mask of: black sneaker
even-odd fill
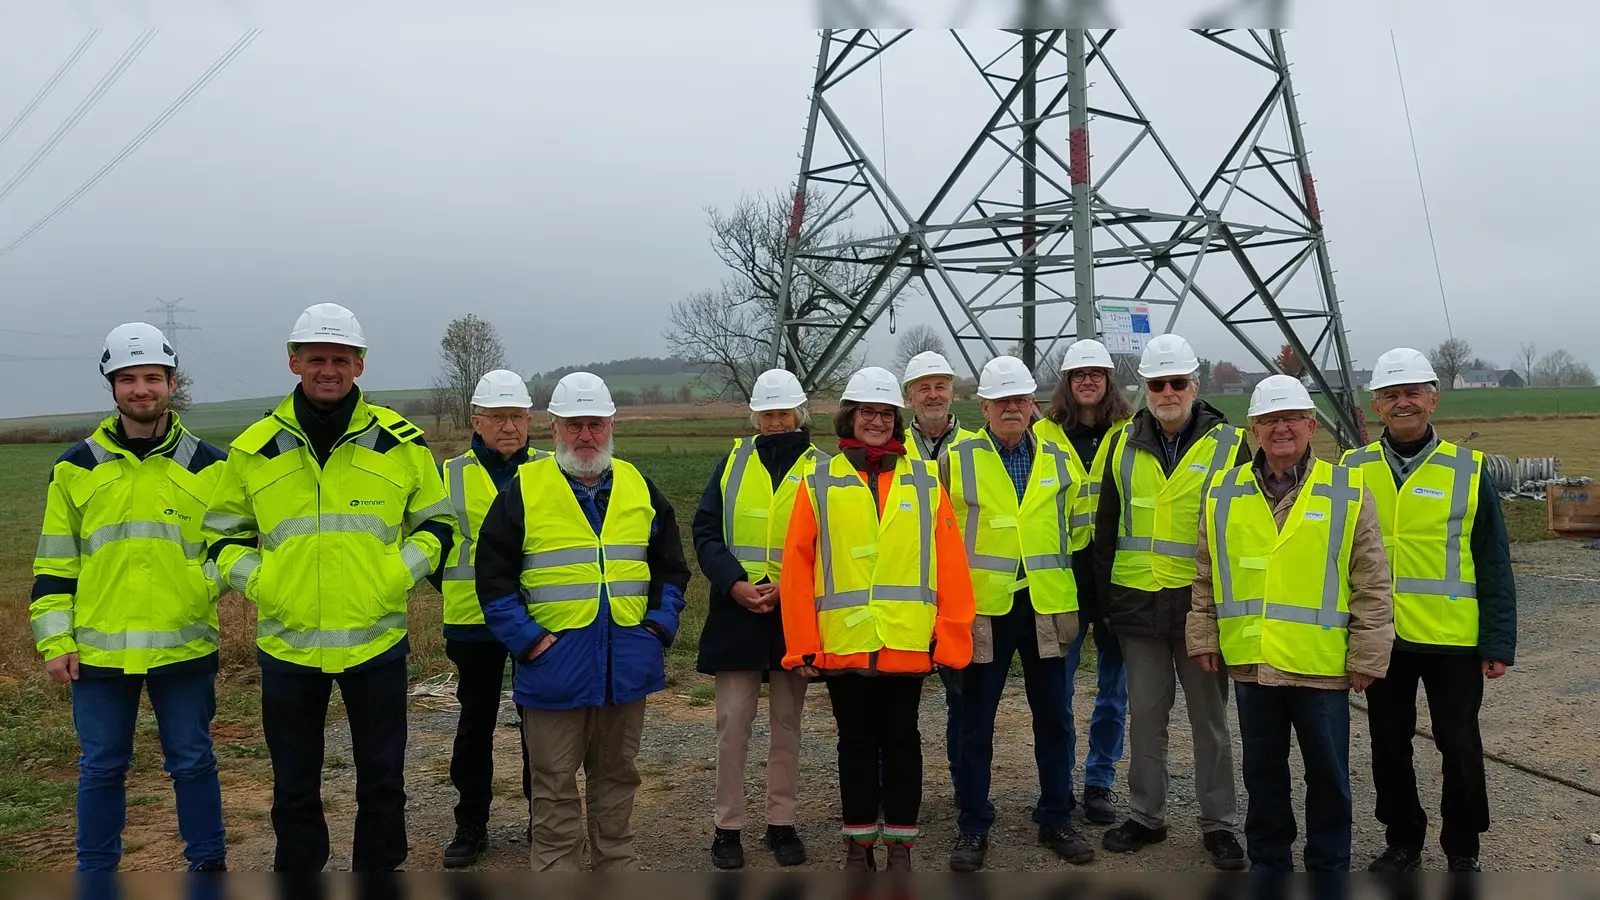
[[[1415,872],[1420,869],[1421,859],[1421,851],[1389,844],[1384,852],[1370,863],[1367,869],[1369,873],[1390,874],[1401,874]]]
[[[1149,828],[1134,820],[1129,819],[1119,826],[1106,832],[1102,840],[1102,845],[1108,852],[1127,853],[1137,852],[1147,846],[1162,842],[1167,838],[1168,831],[1166,825],[1156,829]]]
[[[1100,825],[1108,825],[1116,822],[1115,793],[1108,787],[1087,786],[1083,794],[1083,813],[1085,821]]]
[[[1215,868],[1226,871],[1234,871],[1243,870],[1247,865],[1244,851],[1232,831],[1218,830],[1203,834],[1203,844]]]
[[[768,824],[764,843],[773,851],[775,859],[780,866],[789,867],[801,865],[807,862],[807,848],[793,826],[787,825],[772,825]]]
[[[210,860],[202,863],[195,867],[194,872],[199,873],[220,873],[227,872],[227,866],[225,860]]]
[[[470,866],[476,863],[481,855],[487,851],[488,843],[486,826],[458,826],[453,839],[444,852],[443,863],[445,868],[458,868]]]
[[[975,872],[984,868],[989,843],[986,834],[960,833],[952,849],[949,860],[950,870],[958,872]]]
[[[716,828],[711,853],[714,866],[719,869],[741,869],[745,863],[739,830]]]
[[[1057,828],[1041,825],[1038,832],[1038,841],[1071,864],[1080,865],[1091,862],[1095,856],[1095,852],[1091,844],[1082,834],[1072,827]]]
[[[1447,856],[1447,872],[1467,872],[1474,873],[1483,871],[1477,857],[1456,856]]]

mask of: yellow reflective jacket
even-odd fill
[[[774,490],[770,474],[760,461],[753,437],[737,439],[724,467],[721,482],[724,542],[730,553],[741,563],[752,585],[766,579],[776,584],[780,578],[786,531],[801,481],[818,463],[826,465],[830,455],[809,446]]]
[[[1086,464],[1060,425],[1049,419],[1040,419],[1031,427],[1038,437],[1057,443],[1069,452],[1072,478],[1082,486],[1073,508],[1072,528],[1086,528],[1083,542],[1093,541],[1094,525],[1105,470],[1116,435],[1123,431],[1131,420],[1130,416],[1111,424],[1098,445],[1094,458]]]
[[[48,490],[45,517],[33,568],[35,579],[29,614],[36,645],[47,660],[76,651],[82,664],[137,673],[216,652],[218,637],[215,572],[206,557],[200,524],[221,470],[223,452],[188,433],[174,412],[166,438],[141,461],[117,439],[117,416],[105,419],[90,437],[72,447],[55,462]]]
[[[345,434],[336,441],[325,466],[320,467],[295,416],[292,394],[268,417],[254,424],[235,440],[205,517],[204,530],[222,580],[258,606],[257,645],[265,654],[284,662],[337,673],[373,658],[399,642],[406,634],[408,591],[438,566],[455,527],[451,504],[421,430],[396,413],[358,398]]]
[[[1230,469],[1243,436],[1241,428],[1220,422],[1193,442],[1169,475],[1154,454],[1127,445],[1132,424],[1124,428],[1117,441],[1117,449],[1109,463],[1122,508],[1110,583],[1147,592],[1190,586],[1196,574],[1195,556],[1203,495],[1213,474]]]
[[[475,589],[475,563],[478,530],[498,491],[489,475],[478,460],[474,449],[447,461],[443,467],[443,480],[452,504],[455,518],[454,543],[445,561],[442,575],[443,623],[447,625],[480,625],[486,622]],[[543,459],[549,452],[529,447],[527,453],[528,461]]]
[[[916,438],[916,430],[914,425],[908,425],[901,439],[906,449],[907,458],[917,462],[924,459],[921,447]],[[977,432],[960,427],[958,421],[955,425],[955,433],[946,440],[943,448],[947,450],[956,443],[976,436]],[[937,463],[937,459],[926,459],[931,463]]]

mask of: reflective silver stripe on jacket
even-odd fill
[[[1116,542],[1116,549],[1121,550],[1148,552],[1158,555],[1179,558],[1193,558],[1197,550],[1197,544],[1148,538],[1130,537],[1119,537]]]
[[[55,610],[44,613],[32,619],[30,624],[33,638],[37,642],[49,638],[71,633],[73,629],[73,610]]]
[[[113,542],[137,538],[163,540],[178,544],[188,559],[200,559],[204,554],[206,545],[202,542],[193,542],[185,540],[182,535],[181,527],[174,523],[135,520],[108,524],[96,529],[85,539],[83,549],[84,555],[91,555]]]
[[[263,537],[263,548],[268,551],[274,550],[292,537],[326,533],[368,534],[376,538],[385,545],[393,543],[400,537],[400,526],[387,524],[381,517],[371,514],[349,513],[325,513],[319,515],[296,517],[283,520]]]
[[[36,558],[45,559],[64,559],[75,558],[81,555],[77,538],[72,535],[61,535],[41,534],[36,551]]]
[[[742,562],[765,562],[770,560],[781,564],[783,551],[781,547],[771,548],[752,545],[739,545],[734,543],[734,530],[738,495],[741,488],[744,472],[750,461],[757,453],[753,440],[743,440],[734,452],[727,479],[728,488],[723,497],[723,524],[725,544],[736,559]],[[808,448],[799,459],[812,459],[820,466],[830,459],[829,455],[814,448]]]
[[[1369,446],[1352,451],[1345,456],[1341,464],[1347,467],[1354,468],[1373,463],[1384,461],[1382,451],[1375,447]]]
[[[92,456],[96,461],[97,465],[107,463],[119,458],[118,455],[105,448],[96,441],[91,439],[86,441]]]
[[[177,649],[195,641],[204,641],[214,647],[218,641],[218,631],[208,623],[197,622],[175,630],[165,631],[138,630],[108,633],[81,626],[74,629],[74,639],[77,644],[106,652],[119,652],[129,650],[164,650]]]
[[[190,433],[185,430],[173,454],[173,461],[179,466],[187,470],[193,459],[194,455],[198,450],[200,442]]]
[[[832,544],[828,525],[829,511],[828,487],[846,487],[870,490],[856,473],[835,477],[827,469],[817,468],[810,477],[815,498],[819,530],[820,557],[823,569],[823,593],[815,599],[815,607],[818,612],[868,605],[871,599],[883,601],[910,601],[934,604],[938,601],[931,585],[931,550],[933,515],[925,495],[918,495],[921,582],[919,586],[879,586],[873,589],[841,592],[836,589]],[[911,472],[900,477],[900,485],[925,492],[939,482],[918,465]]]
[[[450,498],[445,498],[419,510],[408,511],[405,516],[405,523],[408,530],[416,530],[430,520],[440,516],[450,515],[454,511],[454,507]]]
[[[274,619],[262,619],[258,624],[258,639],[277,638],[297,650],[320,649],[348,649],[362,646],[382,637],[388,630],[407,628],[407,614],[403,612],[390,612],[379,619],[373,624],[364,628],[295,630]]]
[[[203,520],[203,527],[221,534],[225,537],[231,537],[240,534],[253,524],[252,520],[241,516],[219,513],[207,512]]]
[[[472,548],[475,543],[468,514],[465,481],[465,469],[478,463],[472,458],[464,455],[451,460],[445,466],[449,492],[453,503],[459,532],[462,536],[456,565],[447,567],[442,576],[443,581],[475,581],[475,567],[472,562]]]
[[[1002,556],[979,554],[976,548],[978,535],[981,525],[981,506],[978,502],[978,483],[974,450],[993,450],[992,444],[983,437],[975,437],[954,443],[947,450],[952,456],[959,458],[966,512],[963,533],[969,568],[1011,575],[1016,575],[1018,561]]]
[[[1218,503],[1216,527],[1217,535],[1217,554],[1222,563],[1218,569],[1221,586],[1218,618],[1255,615],[1264,615],[1267,619],[1322,627],[1343,629],[1348,627],[1349,614],[1337,608],[1342,579],[1339,550],[1348,521],[1350,501],[1359,502],[1362,493],[1350,485],[1348,468],[1333,466],[1331,485],[1315,484],[1310,487],[1313,495],[1327,497],[1330,501],[1329,529],[1330,537],[1320,606],[1315,608],[1279,603],[1263,603],[1261,598],[1238,599],[1233,596],[1232,577],[1226,545],[1226,530],[1232,499],[1258,494],[1254,480],[1238,485],[1223,485],[1213,490]]]
[[[1121,490],[1123,504],[1122,535],[1117,539],[1116,550],[1148,552],[1158,555],[1180,558],[1193,558],[1197,550],[1197,544],[1134,537],[1132,529],[1132,493],[1134,462],[1137,451],[1126,447],[1126,440],[1133,427],[1131,422],[1124,430],[1123,444],[1118,451],[1121,458],[1119,469],[1122,483]],[[1242,436],[1238,430],[1225,424],[1220,424],[1212,430],[1223,432],[1215,439],[1218,445],[1206,476],[1207,481],[1217,472],[1232,467],[1227,465]]]
[[[1040,570],[1047,568],[1071,569],[1070,549],[1070,528],[1074,526],[1067,507],[1068,490],[1073,483],[1069,466],[1071,455],[1069,451],[1053,443],[1040,441],[1040,452],[1056,461],[1058,485],[1056,496],[1056,509],[1060,546],[1060,553],[1052,555],[1059,558],[1059,562],[1052,561],[1052,556],[1041,556],[1029,557],[1024,560],[1025,569]]]
[[[1436,465],[1452,471],[1451,507],[1448,513],[1446,540],[1444,544],[1445,560],[1445,577],[1441,579],[1411,578],[1394,578],[1394,592],[1462,598],[1476,598],[1476,584],[1462,580],[1462,536],[1470,500],[1471,478],[1479,470],[1470,450],[1457,446],[1454,453],[1448,455],[1441,447],[1431,454],[1423,465]],[[1384,477],[1394,477],[1380,448],[1369,446],[1351,453],[1343,464],[1352,467],[1385,462]],[[1403,483],[1397,491],[1405,489]]]
[[[1219,618],[1255,615],[1261,614],[1264,599],[1258,598],[1238,599],[1234,594],[1232,571],[1229,561],[1227,535],[1228,524],[1233,499],[1257,495],[1259,490],[1254,478],[1241,483],[1228,482],[1211,487],[1211,496],[1216,502],[1215,520],[1212,531],[1216,547],[1216,558],[1212,561],[1220,586],[1217,595],[1217,614]]]
[[[426,577],[433,569],[426,552],[420,547],[414,543],[408,541],[401,546],[400,555],[413,576],[413,583]]]
[[[241,594],[246,593],[249,577],[261,563],[261,557],[258,551],[250,549],[237,560],[229,571],[228,579],[228,586]]]

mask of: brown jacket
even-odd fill
[[[1356,524],[1348,576],[1350,583],[1347,671],[1379,678],[1385,676],[1394,639],[1392,581],[1375,502],[1366,488]],[[1206,516],[1202,516],[1196,557],[1197,573],[1193,586],[1193,604],[1187,617],[1186,642],[1190,657],[1220,652],[1217,620],[1212,581],[1212,562],[1208,548]],[[1336,690],[1349,690],[1348,677],[1309,676],[1283,671],[1264,663],[1257,665],[1229,666],[1229,674],[1234,680],[1272,686],[1297,686]],[[1295,485],[1273,504],[1273,516],[1280,530],[1302,487],[1314,453],[1301,468]],[[1262,457],[1259,451],[1254,462],[1257,480],[1266,493],[1260,473]]]

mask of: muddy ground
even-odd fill
[[[1600,799],[1554,778],[1600,792],[1596,744],[1600,728],[1600,552],[1575,543],[1551,542],[1515,547],[1520,597],[1519,661],[1509,676],[1488,686],[1482,719],[1486,750],[1539,775],[1497,761],[1487,764],[1494,826],[1483,842],[1483,865],[1494,870],[1600,870],[1600,849],[1585,840],[1600,829]],[[713,707],[691,703],[687,684],[650,700],[639,763],[643,779],[635,811],[639,850],[646,867],[657,870],[708,870],[714,769]],[[437,870],[453,828],[451,809],[455,798],[447,774],[456,711],[450,698],[420,696],[413,701],[408,759],[409,870]],[[1037,844],[1029,813],[1037,789],[1027,707],[1018,681],[1001,702],[993,791],[999,819],[991,838],[991,870],[1055,871],[1068,867]],[[228,821],[231,869],[268,869],[274,845],[268,820],[270,768],[260,747],[225,731],[218,735]],[[800,830],[810,846],[813,869],[834,869],[840,863],[833,727],[824,689],[813,685],[804,720]],[[1091,870],[1207,870],[1197,828],[1188,731],[1182,709],[1173,710],[1171,838],[1137,855],[1100,854]],[[954,835],[954,806],[942,745],[943,695],[935,678],[924,689],[925,796],[917,868],[941,870]],[[174,869],[182,865],[169,789],[158,773],[142,773],[131,782],[126,869]],[[478,869],[509,870],[528,867],[516,756],[515,716],[508,697],[497,747],[496,802],[492,812],[491,850]],[[325,798],[336,850],[330,869],[347,868],[356,783],[341,709],[331,712]],[[1372,818],[1373,799],[1364,713],[1352,708],[1351,766],[1356,815],[1355,862],[1360,866],[1381,850],[1382,829]],[[749,818],[744,844],[751,869],[775,867],[760,846],[765,729],[758,721],[748,780]],[[68,869],[71,864],[71,831],[56,828],[18,841],[33,855]],[[1426,738],[1417,738],[1418,762],[1426,807],[1438,809],[1439,773],[1436,755]],[[1082,748],[1093,687],[1091,673],[1079,672],[1077,710]],[[1428,847],[1427,866],[1443,868],[1437,845]],[[1096,846],[1104,828],[1084,826]]]

